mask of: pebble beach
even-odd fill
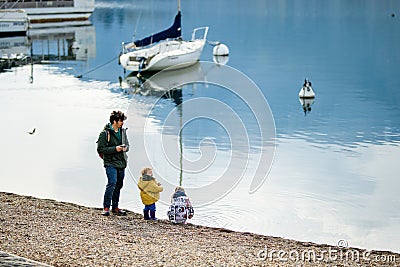
[[[176,225],[164,220],[144,221],[142,215],[129,211],[127,216],[101,216],[101,209],[51,200],[0,192],[0,266],[400,266],[400,254],[388,251],[371,251],[355,248],[344,248],[267,236],[188,224],[184,225]]]

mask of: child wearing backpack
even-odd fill
[[[155,215],[156,211],[156,207],[155,203],[159,200],[160,196],[160,192],[164,191],[162,186],[153,176],[153,172],[151,168],[147,167],[142,170],[140,179],[138,183],[138,187],[140,190],[140,194],[142,202],[145,206],[143,210],[144,218],[146,220],[157,220]]]

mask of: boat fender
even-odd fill
[[[228,56],[229,54],[229,49],[225,44],[219,43],[218,44],[214,46],[213,51],[213,55],[216,56]]]

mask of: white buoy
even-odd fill
[[[213,51],[213,55],[216,56],[228,56],[229,54],[229,49],[225,44],[219,43],[218,44],[214,46]]]
[[[307,78],[306,80],[305,78],[304,83],[299,93],[299,97],[303,99],[311,99],[315,98],[315,94],[312,88],[311,83]]]
[[[309,85],[307,85],[302,87],[299,93],[299,97],[302,98],[315,98],[315,94],[311,86]]]

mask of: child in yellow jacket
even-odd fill
[[[143,212],[145,220],[156,220],[155,214],[156,210],[156,206],[155,203],[159,200],[160,196],[160,192],[162,192],[163,188],[160,183],[159,184],[153,176],[152,168],[147,167],[142,170],[140,179],[138,183],[138,187],[140,190],[140,194],[142,202],[145,206]],[[150,211],[150,216],[149,214]]]

